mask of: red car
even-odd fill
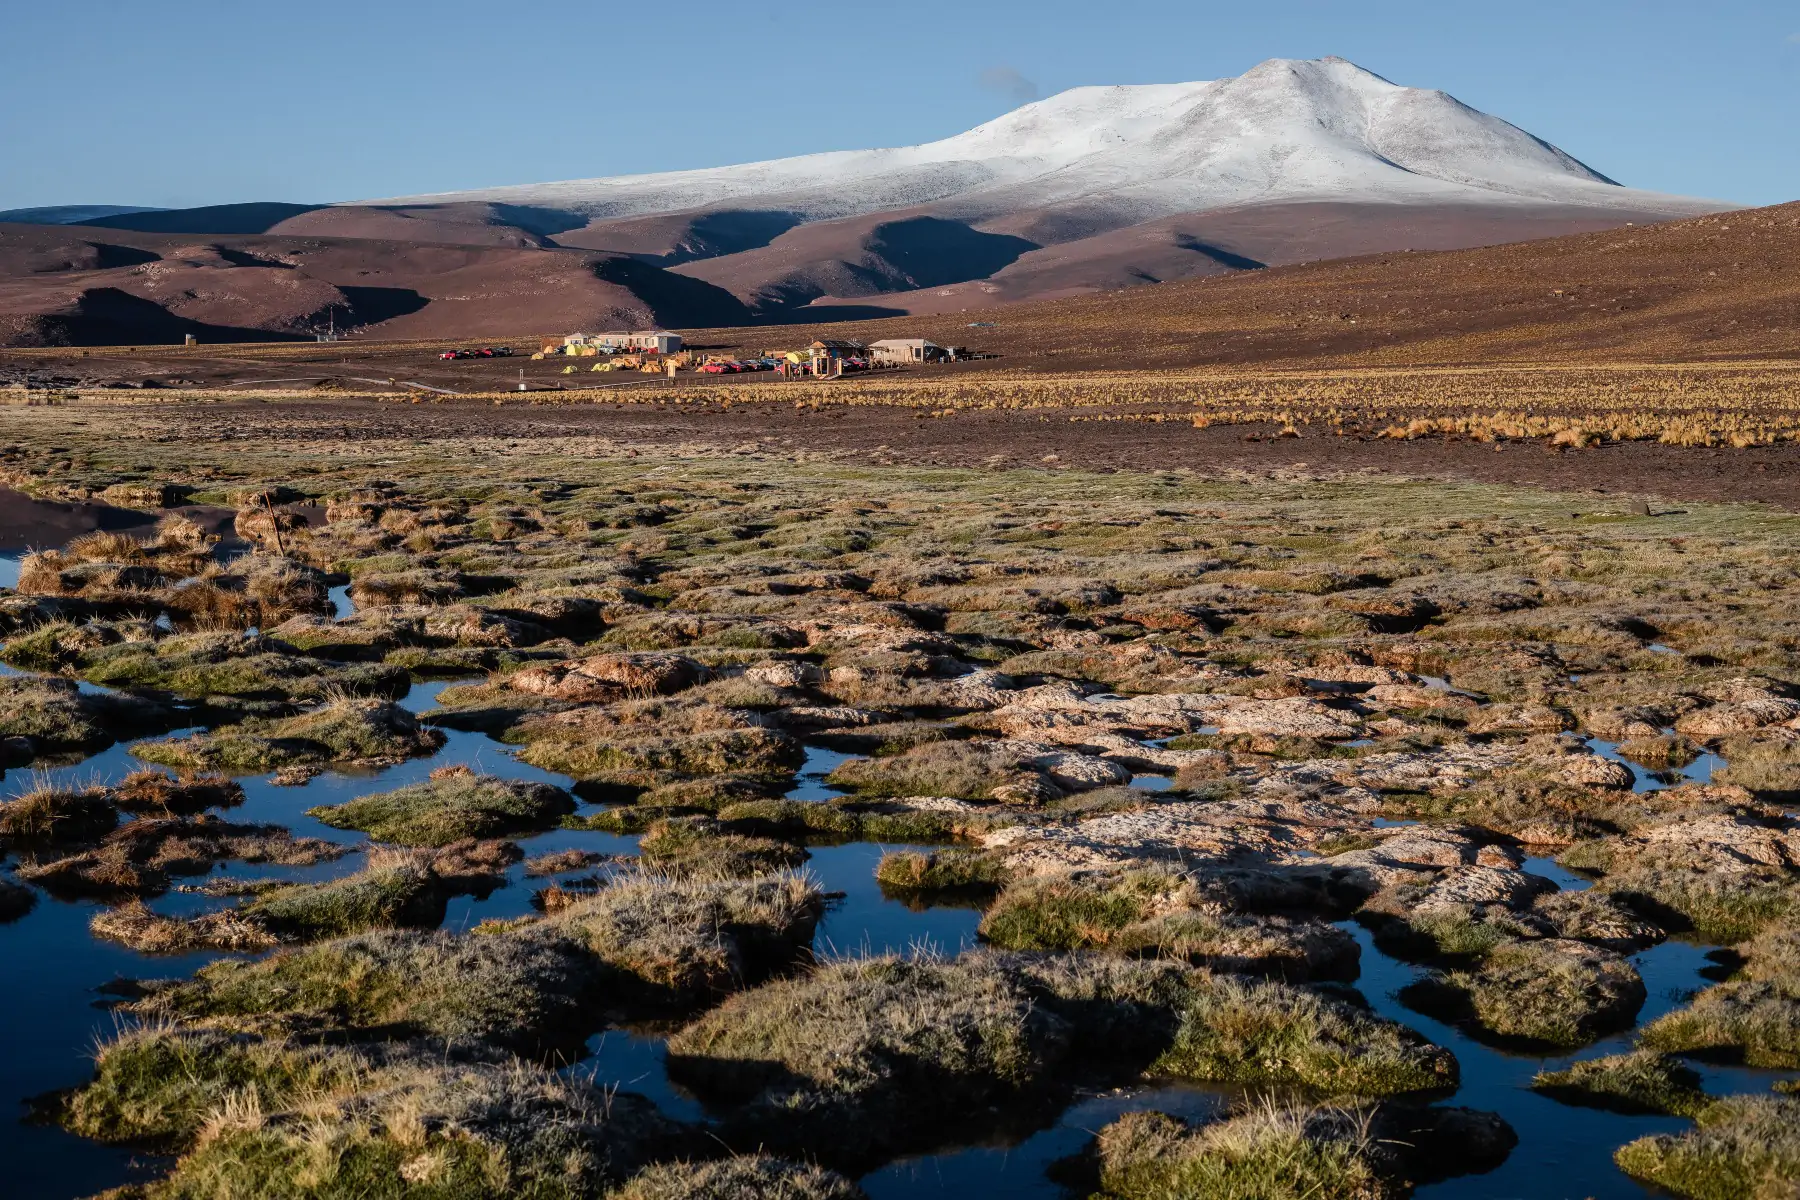
[[[733,364],[722,362],[711,362],[703,365],[699,368],[699,372],[714,374],[734,373],[739,369]]]

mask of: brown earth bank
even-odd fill
[[[922,420],[910,409],[876,406],[814,410],[771,403],[707,409],[649,404],[495,404],[456,400],[418,405],[351,399],[130,405],[112,421],[165,441],[177,429],[207,440],[300,444],[484,440],[499,451],[603,454],[752,453],[769,457],[826,456],[882,466],[1031,467],[1053,471],[1188,470],[1210,477],[1238,473],[1303,477],[1356,473],[1533,486],[1584,495],[1576,506],[1594,515],[1629,514],[1634,500],[1755,502],[1800,510],[1800,444],[1790,442],[1737,450],[1620,441],[1577,450],[1533,441],[1485,443],[1445,438],[1402,440],[1313,432],[1291,439],[1270,423],[1197,427],[1181,422],[1070,422],[1062,412],[991,411]]]

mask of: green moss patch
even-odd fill
[[[1005,888],[979,926],[983,940],[1005,949],[1056,951],[1100,949],[1131,955],[1168,957],[1231,972],[1273,975],[1293,980],[1354,977],[1359,952],[1350,936],[1322,922],[1220,911],[1214,899],[1176,870],[1150,869],[1025,879]]]
[[[1800,1100],[1781,1097],[1738,1096],[1716,1102],[1699,1114],[1695,1129],[1679,1135],[1656,1135],[1636,1140],[1618,1150],[1614,1158],[1621,1170],[1634,1178],[1690,1200],[1763,1200],[1768,1197],[1792,1195],[1800,1186]]]
[[[430,780],[336,805],[311,808],[307,814],[335,828],[358,829],[379,841],[412,846],[441,846],[466,838],[485,838],[553,828],[559,818],[575,811],[574,799],[564,790],[547,784],[503,779],[453,768],[433,773]]]
[[[1416,1008],[1462,1022],[1475,1031],[1503,1043],[1574,1049],[1609,1033],[1630,1027],[1647,994],[1636,969],[1623,958],[1573,942],[1548,940],[1507,944],[1493,951],[1474,968],[1435,974],[1406,987],[1401,1000]]]
[[[1702,1089],[1699,1074],[1670,1055],[1641,1051],[1577,1062],[1559,1071],[1541,1071],[1533,1078],[1532,1088],[1568,1103],[1627,1113],[1658,1114],[1692,1117],[1710,1103]]]
[[[419,725],[411,712],[383,700],[336,700],[315,711],[294,717],[272,720],[255,720],[186,738],[133,744],[130,751],[140,759],[172,767],[256,774],[294,766],[345,763],[383,765],[433,753],[445,742],[443,733]]]

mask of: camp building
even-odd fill
[[[924,338],[895,338],[870,342],[867,348],[873,363],[880,365],[935,362],[947,357],[947,351]]]
[[[596,334],[572,334],[564,339],[564,346],[591,346],[608,350],[650,352],[667,355],[678,353],[682,347],[682,338],[678,334],[657,330],[637,332],[611,332]]]

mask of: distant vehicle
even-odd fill
[[[492,352],[494,357],[510,357],[514,356],[515,352],[511,347],[497,347]]]
[[[729,364],[722,362],[708,362],[697,368],[701,373],[718,374],[732,373],[734,369]]]
[[[458,349],[444,352],[439,355],[440,360],[458,360],[471,357],[475,352],[467,349]]]

